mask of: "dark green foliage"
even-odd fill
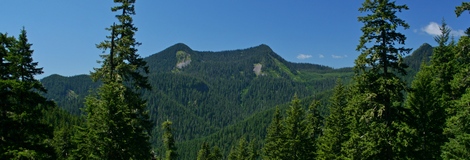
[[[305,113],[300,103],[300,100],[295,96],[291,103],[290,107],[286,112],[286,117],[284,121],[284,130],[283,135],[285,141],[282,147],[286,150],[284,153],[285,159],[299,160],[303,160],[307,159],[309,155],[313,151],[309,150],[310,146],[304,144],[309,138],[309,133],[304,131],[308,130],[308,126],[307,121],[303,120],[306,118]]]
[[[254,160],[258,159],[259,155],[259,153],[257,145],[256,139],[252,139],[248,145],[247,151],[248,153],[248,158],[247,156],[246,160]]]
[[[357,122],[352,124],[350,128],[355,132],[350,139],[350,144],[355,144],[358,146],[348,146],[348,157],[356,159],[396,159],[405,158],[402,152],[407,140],[401,138],[402,116],[402,104],[404,99],[403,94],[407,89],[406,83],[398,75],[406,75],[406,64],[404,64],[402,56],[410,52],[411,49],[395,46],[405,44],[406,37],[397,31],[399,27],[409,28],[408,24],[404,21],[396,16],[396,12],[400,12],[409,8],[405,5],[397,5],[393,2],[386,0],[366,0],[358,11],[367,13],[369,15],[357,18],[365,25],[361,29],[363,33],[360,39],[360,43],[356,49],[362,52],[356,60],[355,71],[356,74],[354,78],[357,89],[353,96],[351,108],[354,110]]]
[[[76,148],[76,143],[73,142],[73,137],[76,132],[74,125],[79,126],[83,123],[83,119],[78,116],[73,115],[61,108],[56,107],[56,108],[51,109],[44,112],[44,116],[42,120],[45,123],[51,125],[49,126],[54,126],[54,137],[50,143],[54,148],[56,152],[57,159],[68,159],[72,155],[72,151]]]
[[[210,154],[211,154],[209,145],[207,144],[209,143],[204,142],[203,144],[202,142],[201,149],[198,151],[197,160],[209,160],[210,158]]]
[[[466,11],[470,11],[470,2],[461,2],[463,3],[459,6],[456,6],[455,12],[458,18],[459,17],[460,17],[461,14]],[[470,27],[464,32],[468,35],[466,36],[470,35]]]
[[[172,122],[170,121],[166,121],[162,123],[163,137],[163,142],[165,149],[165,159],[168,160],[176,160],[178,156],[177,150],[174,137],[172,131],[173,131],[172,126],[171,128]]]
[[[201,149],[198,151],[197,160],[219,160],[223,158],[223,157],[220,150],[217,146],[212,147],[212,151],[208,143],[204,142],[203,144],[202,142]]]
[[[250,141],[252,142],[247,142],[245,138],[241,138],[238,142],[238,144],[236,147],[232,147],[232,148],[228,156],[228,159],[231,160],[254,160],[258,159],[259,154],[258,153],[255,140]]]
[[[81,128],[77,136],[81,140],[78,144],[78,150],[74,153],[84,155],[88,158],[97,159],[127,159],[131,158],[144,159],[150,158],[150,145],[148,141],[148,134],[146,131],[150,126],[146,121],[145,114],[141,113],[145,107],[142,102],[138,99],[136,95],[129,91],[121,84],[115,82],[106,83],[99,89],[97,98],[91,96],[87,98],[87,106],[85,110],[87,114],[87,119],[84,128]]]
[[[409,110],[407,122],[408,126],[412,129],[413,140],[410,144],[412,145],[408,150],[413,152],[409,154],[415,159],[440,159],[440,146],[444,143],[446,138],[443,134],[443,129],[446,117],[445,106],[441,106],[439,99],[440,95],[436,91],[437,86],[433,78],[432,68],[423,64],[421,68],[412,84],[412,90],[408,95],[406,106]]]
[[[440,36],[436,36],[435,39],[439,46],[434,48],[434,53],[430,62],[431,68],[434,75],[434,80],[437,85],[435,89],[437,91],[437,95],[440,95],[439,99],[441,104],[440,105],[446,107],[449,113],[453,114],[451,101],[457,99],[458,95],[454,94],[450,83],[454,78],[455,73],[456,74],[457,70],[456,66],[457,62],[457,57],[455,49],[454,51],[455,46],[454,42],[449,42],[449,36],[451,31],[448,27],[444,21],[440,29],[442,34]]]
[[[442,159],[468,159],[470,156],[470,125],[469,127],[470,121],[470,91],[467,89],[467,93],[463,95],[461,99],[457,101],[456,106],[459,109],[456,115],[451,117],[447,120],[447,124],[445,132],[448,134],[452,135],[448,142],[442,147]]]
[[[110,41],[105,41],[96,46],[105,51],[110,48],[111,53],[108,55],[102,55],[103,60],[101,68],[95,68],[95,72],[91,75],[95,82],[99,80],[103,82],[102,86],[98,89],[97,94],[91,94],[86,99],[86,106],[84,110],[86,114],[86,121],[83,127],[79,127],[78,133],[75,136],[77,147],[74,151],[74,158],[95,159],[148,159],[152,158],[149,136],[152,125],[149,120],[148,112],[146,109],[146,102],[141,97],[140,89],[151,89],[146,76],[141,73],[148,73],[148,69],[144,60],[140,58],[135,47],[140,45],[133,37],[137,28],[133,26],[131,15],[135,15],[134,8],[135,0],[114,1],[120,5],[112,8],[112,12],[122,11],[122,14],[116,16],[120,23],[110,27],[111,32]]]
[[[409,85],[411,85],[412,81],[416,78],[414,77],[420,69],[421,65],[423,62],[427,63],[430,61],[431,57],[433,54],[433,50],[434,48],[430,45],[426,43],[425,43],[420,46],[420,47],[413,51],[411,55],[404,58],[403,59],[403,63],[407,64],[409,66],[406,70],[407,74],[403,76],[403,80]]]
[[[468,50],[470,42],[470,38],[466,36],[462,36],[453,51],[455,55],[453,63],[455,68],[453,78],[451,82],[446,84],[451,86],[452,96],[452,100],[451,107],[447,108],[448,117],[446,122],[446,126],[443,132],[449,137],[449,141],[442,147],[442,152],[441,157],[444,159],[467,159],[470,154],[469,138],[470,130],[468,125],[469,109],[470,104],[469,91],[470,82],[468,74],[470,70],[470,51]]]
[[[456,6],[455,12],[457,16],[457,17],[461,17],[459,16],[465,11],[469,11],[470,9],[470,2],[461,2],[463,3],[459,6]]]
[[[326,160],[331,159],[338,159],[343,156],[342,149],[343,144],[347,141],[349,137],[348,122],[346,111],[347,104],[348,100],[348,96],[347,89],[342,83],[341,79],[338,79],[334,88],[333,95],[330,99],[329,109],[330,113],[326,120],[325,125],[323,129],[323,133],[320,137],[317,144],[318,148],[317,153],[317,159],[322,159]]]
[[[54,151],[48,142],[52,137],[53,133],[52,127],[48,125],[42,120],[45,112],[56,106],[51,101],[47,101],[40,93],[47,91],[38,80],[34,79],[35,75],[43,74],[42,69],[37,67],[38,62],[33,62],[32,56],[33,52],[31,49],[32,44],[28,43],[26,31],[23,27],[18,39],[11,37],[6,34],[0,33],[0,97],[2,97],[0,101],[0,159],[50,159],[55,157]]]
[[[282,133],[284,129],[282,123],[282,118],[278,107],[276,107],[271,123],[267,130],[267,135],[265,141],[265,143],[263,149],[264,159],[269,159],[278,160],[283,158],[284,152],[285,152],[283,148],[282,149],[284,142],[284,138]]]
[[[223,158],[223,154],[222,156],[220,149],[218,148],[220,147],[214,146],[212,150],[210,156],[209,154],[209,159],[215,160],[219,160]]]
[[[79,109],[84,107],[85,101],[85,97],[92,92],[96,92],[96,89],[103,83],[97,82],[93,82],[89,75],[80,75],[69,77],[65,77],[58,75],[54,74],[45,78],[40,81],[48,91],[45,97],[57,103],[57,105],[70,113],[76,115],[81,115],[82,111]]]
[[[305,145],[305,159],[316,159],[317,156],[316,151],[317,151],[318,139],[322,134],[323,124],[324,119],[320,112],[320,109],[323,108],[321,105],[320,101],[316,100],[313,100],[311,104],[310,104],[306,113],[305,122],[307,126],[306,130],[304,131],[307,135],[306,139],[302,141],[303,145],[304,147]]]
[[[328,90],[333,88],[335,79],[340,76],[348,83],[353,73],[351,69],[332,69],[327,67],[309,64],[299,64],[287,62],[281,58],[265,45],[242,50],[215,52],[202,52],[194,51],[183,44],[177,44],[159,53],[146,58],[150,70],[149,81],[154,90],[141,92],[143,97],[147,102],[150,116],[155,125],[151,142],[157,149],[160,156],[163,144],[161,138],[162,132],[159,125],[167,119],[174,119],[174,128],[178,128],[174,134],[180,149],[189,151],[180,153],[181,159],[193,159],[197,156],[198,148],[204,141],[220,147],[221,153],[227,154],[231,145],[237,143],[236,139],[249,132],[251,138],[262,139],[266,138],[266,129],[270,123],[271,117],[274,111],[274,106],[288,103],[295,92],[301,98],[309,97],[303,101],[303,106],[308,106],[307,102],[311,102],[311,94],[315,93],[317,99],[323,100],[322,105],[327,103],[325,99],[332,93]],[[97,88],[102,85],[102,81],[94,82],[86,75],[67,77],[53,75],[43,79],[42,83],[48,88],[47,98],[55,100],[61,108],[78,115],[87,95],[95,93]],[[176,67],[178,51],[183,51],[191,55],[192,62],[187,66],[180,69]],[[259,63],[263,65],[262,70],[266,75],[257,77],[253,70],[253,63]],[[328,110],[324,107],[319,107],[320,114],[328,114]],[[419,49],[412,55],[418,55],[422,53]],[[257,141],[260,146],[264,141]],[[409,74],[410,80],[414,76]],[[283,110],[287,105],[282,105]],[[237,56],[239,60],[232,58]],[[212,70],[209,74],[206,70]],[[411,56],[404,59],[416,57]]]
[[[452,44],[448,44],[450,31],[445,22],[444,21],[440,29],[442,34],[435,37],[435,41],[440,45],[434,49],[434,53],[429,66],[423,61],[421,68],[412,84],[412,89],[407,98],[405,107],[409,110],[407,117],[407,123],[411,132],[412,142],[407,150],[410,151],[410,155],[415,159],[439,159],[441,154],[441,146],[446,142],[446,138],[443,134],[443,130],[447,116],[446,109],[449,110],[449,106],[451,101],[451,89],[448,81],[452,80],[454,69],[453,65]]]
[[[72,153],[72,150],[76,148],[76,145],[72,140],[73,135],[75,134],[73,126],[65,126],[67,127],[56,128],[54,131],[54,139],[52,140],[52,144],[54,148],[57,155],[57,159],[61,159],[64,160],[69,158]]]
[[[193,146],[199,146],[205,141],[212,145],[219,146],[222,154],[227,155],[232,145],[237,143],[236,139],[248,133],[250,138],[262,139],[266,138],[266,129],[269,125],[273,114],[275,110],[274,106],[280,104],[282,110],[288,107],[286,104],[296,92],[300,97],[309,96],[302,101],[302,106],[308,106],[308,102],[312,101],[311,93],[315,91],[315,98],[322,100],[322,107],[318,108],[322,115],[328,114],[328,110],[324,107],[331,92],[326,90],[334,87],[334,79],[341,77],[348,83],[353,71],[346,69],[331,70],[327,68],[309,64],[295,64],[279,59],[275,66],[289,66],[294,78],[273,77],[275,72],[270,72],[265,76],[256,76],[253,72],[253,64],[243,63],[249,59],[255,59],[268,61],[270,54],[261,54],[268,47],[254,48],[243,50],[220,52],[197,52],[182,44],[178,44],[145,59],[150,67],[150,83],[154,90],[141,93],[147,101],[152,121],[156,124],[160,124],[167,119],[175,119],[173,127],[177,129],[174,134],[179,149],[185,151],[178,154],[181,159],[196,159],[199,148]],[[75,114],[80,113],[79,108],[84,104],[84,99],[88,94],[96,92],[96,88],[103,84],[102,82],[94,82],[86,75],[67,77],[53,75],[43,79],[42,82],[49,91],[47,97],[56,101],[60,107]],[[184,51],[191,54],[192,63],[176,72],[172,72],[175,67],[176,59],[175,52]],[[157,155],[162,155],[163,145],[161,138],[162,132],[158,125],[154,130],[151,142],[157,149]],[[189,68],[199,66],[201,62],[208,63],[207,68],[214,65],[224,70],[213,71],[212,75],[198,74],[203,72]],[[238,68],[248,65],[242,72],[246,74],[237,76],[224,75],[234,71],[225,68]],[[247,57],[244,61],[237,61],[228,64],[230,56]],[[427,50],[418,49],[410,56],[404,59],[413,59]],[[238,85],[242,78],[247,80],[245,85]],[[174,58],[175,62],[162,66]],[[219,66],[219,61],[228,62]],[[219,82],[214,81],[214,77],[219,77]],[[264,141],[258,141],[258,146],[262,145]],[[237,95],[244,98],[231,98]],[[272,57],[278,57],[274,52]],[[413,73],[408,78],[414,78]],[[272,69],[262,67],[266,70]],[[413,63],[418,60],[412,60]],[[227,79],[221,77],[230,77]]]

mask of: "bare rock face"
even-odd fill
[[[177,52],[176,53],[177,62],[176,66],[178,69],[182,69],[184,67],[188,66],[191,62],[191,55],[183,51],[179,51]]]
[[[258,77],[261,73],[262,64],[258,63],[259,64],[254,64],[254,69],[253,70]]]

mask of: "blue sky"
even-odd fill
[[[357,17],[365,14],[358,13],[358,9],[363,1],[357,0],[331,0],[327,1],[305,0],[288,1],[282,0],[262,1],[258,0],[137,0],[134,21],[135,26],[139,28],[135,38],[143,44],[138,49],[141,56],[146,57],[177,43],[185,43],[193,49],[201,51],[215,51],[241,49],[263,44],[267,44],[277,53],[288,61],[320,64],[337,68],[353,66],[358,53],[355,49],[362,33],[359,29],[364,25],[357,21]],[[101,50],[96,49],[95,45],[104,40],[110,33],[104,29],[116,21],[110,9],[114,4],[112,0],[90,0],[70,1],[56,0],[38,1],[16,0],[2,2],[0,32],[17,36],[24,25],[28,33],[29,42],[33,44],[34,53],[33,57],[46,72],[38,78],[54,74],[69,76],[80,74],[87,74],[95,67],[100,67],[95,61],[100,60]],[[460,18],[455,17],[454,8],[463,2],[456,0],[415,0],[411,1],[397,0],[397,4],[407,4],[411,9],[397,15],[410,24],[410,29],[402,31],[407,37],[406,46],[416,49],[425,42],[435,46],[433,38],[438,33],[438,28],[443,18],[453,30],[453,34],[458,38],[466,28],[470,26],[470,17],[468,13],[464,13]]]

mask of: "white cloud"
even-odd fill
[[[450,34],[450,35],[457,36],[457,37],[464,36],[465,35],[465,31],[463,30],[458,30],[454,31],[456,30],[452,30]]]
[[[324,58],[324,55],[323,54],[319,54],[319,58]]]
[[[435,36],[441,35],[440,26],[442,26],[435,22],[430,22],[426,27],[422,28],[422,32],[423,31],[430,35]],[[451,31],[450,35],[457,36],[461,36],[465,35],[464,30],[454,30],[449,26],[448,26],[451,30]]]
[[[338,55],[332,55],[332,58],[337,59],[346,58],[349,56],[345,55],[342,56]]]
[[[312,57],[312,55],[300,54],[297,56],[297,59],[303,59],[301,60],[305,59],[308,59]]]
[[[435,22],[430,22],[426,27],[422,28],[422,31],[426,32],[426,33],[431,35],[434,36],[440,35],[441,33],[440,28],[439,30],[440,25]]]

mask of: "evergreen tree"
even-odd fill
[[[258,150],[256,146],[256,140],[251,140],[249,144],[248,145],[247,149],[248,155],[246,158],[246,160],[254,160],[258,159],[259,155]]]
[[[269,159],[278,160],[283,158],[284,154],[285,148],[283,148],[284,139],[283,134],[282,135],[284,129],[282,123],[282,116],[280,115],[280,111],[278,107],[277,106],[270,125],[267,130],[267,135],[265,141],[265,143],[262,149],[264,156],[263,154],[264,159]]]
[[[339,159],[342,155],[342,145],[347,141],[349,137],[348,132],[348,121],[345,109],[346,109],[347,105],[347,96],[348,98],[347,90],[340,79],[338,79],[334,88],[333,95],[330,99],[330,103],[329,107],[330,113],[326,119],[326,123],[323,131],[323,135],[319,138],[317,154],[317,159],[326,159],[324,160],[333,159]]]
[[[152,155],[149,140],[149,134],[151,125],[146,108],[145,100],[141,98],[139,89],[150,89],[146,76],[142,75],[149,72],[144,61],[137,53],[136,46],[140,45],[133,37],[137,28],[133,26],[131,15],[135,15],[134,6],[135,0],[116,0],[120,5],[112,8],[112,12],[122,11],[122,14],[116,16],[120,23],[107,29],[112,31],[111,36],[107,37],[111,41],[105,41],[96,46],[104,50],[110,49],[110,55],[102,55],[103,60],[101,68],[96,68],[91,76],[96,81],[100,80],[104,83],[98,90],[97,95],[91,95],[86,98],[86,105],[85,110],[87,119],[84,127],[79,127],[79,132],[76,136],[77,148],[74,152],[76,158],[95,159],[150,159]]]
[[[455,46],[454,42],[449,42],[451,31],[443,19],[441,29],[441,35],[436,36],[435,41],[440,45],[433,49],[433,53],[430,66],[433,73],[433,83],[436,83],[435,90],[439,96],[440,106],[445,106],[447,111],[451,114],[453,114],[452,103],[453,100],[457,99],[457,95],[454,94],[450,83],[454,78],[457,71],[456,64],[457,60],[456,59]]]
[[[412,90],[409,94],[405,105],[409,110],[407,118],[407,123],[413,133],[413,140],[409,149],[408,150],[414,152],[411,154],[416,159],[439,159],[441,154],[441,149],[440,148],[446,140],[446,138],[443,134],[443,130],[447,116],[446,111],[451,104],[452,98],[452,92],[449,81],[453,80],[453,75],[455,71],[453,61],[455,60],[452,49],[454,44],[448,42],[449,40],[450,29],[443,20],[442,25],[440,28],[442,34],[435,37],[435,41],[440,45],[434,48],[434,53],[431,59],[431,65],[427,66],[424,61],[412,84]]]
[[[448,116],[444,130],[444,133],[449,137],[449,141],[442,147],[442,152],[441,157],[444,159],[467,159],[470,155],[470,134],[469,119],[470,115],[469,111],[470,103],[470,81],[467,74],[470,72],[470,52],[468,48],[470,47],[470,39],[468,35],[470,35],[470,28],[466,30],[467,36],[463,36],[459,40],[453,51],[455,60],[453,62],[455,68],[453,78],[450,83],[453,101],[452,106],[448,111]],[[470,2],[463,2],[461,6],[456,7],[455,11],[458,17],[465,11],[470,11]]]
[[[165,159],[168,160],[176,160],[178,156],[178,153],[176,152],[177,148],[176,147],[174,138],[172,132],[173,129],[171,128],[172,122],[167,120],[162,124],[163,136],[163,141],[166,152],[165,155]]]
[[[237,160],[237,152],[234,146],[232,146],[228,155],[227,159],[230,160]]]
[[[442,145],[442,155],[441,155],[443,159],[468,159],[470,156],[470,125],[469,127],[470,121],[470,90],[467,90],[466,94],[463,95],[461,99],[457,101],[456,105],[458,109],[457,115],[451,117],[447,120],[445,132],[451,136],[448,143],[447,141],[443,147]]]
[[[220,149],[216,146],[213,147],[212,150],[210,148],[207,142],[205,142],[201,145],[201,149],[198,152],[197,159],[200,160],[218,160],[222,159],[222,155]]]
[[[286,156],[280,159],[304,160],[314,158],[310,155],[315,151],[310,150],[312,146],[308,143],[304,143],[309,140],[309,133],[304,131],[308,130],[308,125],[305,120],[306,118],[305,113],[301,106],[299,99],[295,96],[290,105],[285,118],[283,137],[284,137],[284,143],[281,148],[286,151],[282,153]]]
[[[316,159],[317,155],[316,153],[317,151],[318,139],[322,134],[323,118],[320,114],[319,107],[320,109],[320,101],[316,100],[314,100],[309,106],[306,116],[305,120],[304,120],[307,126],[304,134],[307,136],[302,142],[306,152],[305,153],[305,157],[308,159]]]
[[[462,36],[454,49],[454,53],[456,53],[456,60],[454,61],[456,70],[456,73],[453,78],[454,78],[450,84],[453,95],[457,99],[452,102],[452,108],[448,110],[448,118],[446,122],[446,126],[444,129],[444,133],[449,137],[449,141],[445,143],[442,147],[442,152],[441,157],[444,159],[467,159],[470,155],[470,134],[469,119],[470,115],[469,111],[470,103],[470,81],[468,77],[468,73],[470,72],[470,52],[468,49],[470,46],[470,38],[467,36]]]
[[[445,108],[439,102],[440,95],[437,94],[436,90],[436,84],[434,83],[433,74],[431,68],[423,63],[420,70],[417,74],[414,81],[412,83],[412,90],[408,95],[406,106],[410,111],[408,116],[407,123],[412,130],[413,140],[410,144],[412,145],[408,150],[414,152],[409,155],[411,156],[415,156],[414,159],[440,159],[440,147],[446,140],[443,134],[443,129],[446,117]]]
[[[201,149],[198,151],[197,160],[209,160],[210,158],[210,154],[211,154],[209,146],[207,143],[208,142],[203,142],[201,146]]]
[[[26,31],[23,27],[18,39],[11,37],[6,34],[0,34],[0,93],[1,97],[0,104],[0,159],[50,159],[55,157],[53,148],[46,142],[52,138],[53,132],[52,128],[41,121],[44,112],[54,107],[54,104],[39,94],[39,92],[47,92],[40,82],[33,77],[43,73],[41,68],[37,67],[38,62],[33,62],[32,55],[34,51],[31,48],[32,44],[28,43]]]
[[[245,138],[243,136],[239,141],[238,145],[230,151],[228,159],[231,160],[244,160],[248,159],[249,155],[249,151],[247,147],[247,143],[248,144]]]
[[[352,125],[355,133],[350,139],[357,147],[348,149],[360,149],[355,151],[357,154],[349,152],[349,157],[353,157],[359,159],[398,159],[407,157],[402,153],[407,141],[401,132],[403,112],[403,94],[407,89],[406,83],[396,74],[406,75],[406,65],[403,63],[402,56],[410,52],[411,49],[403,47],[396,47],[395,44],[404,45],[406,37],[397,31],[401,26],[405,29],[409,28],[408,24],[403,20],[395,16],[396,12],[400,12],[409,8],[405,5],[398,5],[388,0],[366,0],[358,11],[368,13],[368,15],[357,19],[365,25],[361,29],[363,34],[360,38],[360,43],[356,49],[362,52],[356,60],[354,69],[355,73],[354,79],[358,94],[354,94],[352,107],[356,110],[356,116],[359,122]]]
[[[57,155],[57,159],[59,159],[63,160],[68,159],[71,155],[71,151],[75,148],[76,148],[75,144],[73,143],[71,139],[73,136],[73,127],[69,126],[65,127],[63,127],[59,128],[54,131],[54,137],[52,141],[55,151]]]
[[[214,160],[221,160],[223,157],[221,152],[219,148],[220,147],[214,146],[212,149],[212,150],[209,156],[209,159]]]

